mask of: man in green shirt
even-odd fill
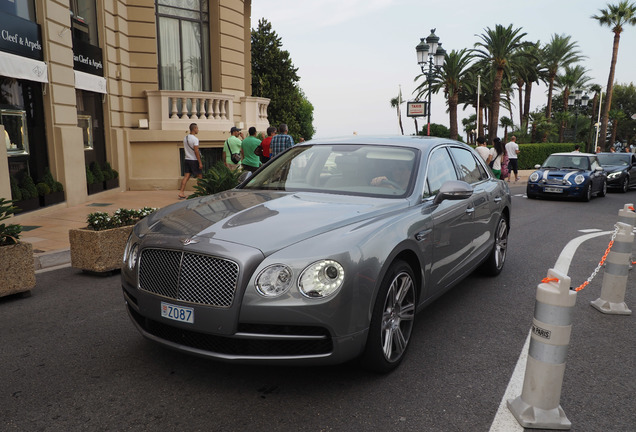
[[[256,127],[250,127],[248,131],[249,136],[245,138],[242,142],[241,146],[243,153],[244,159],[243,157],[242,163],[244,170],[253,172],[257,170],[260,165],[260,158],[254,152],[257,147],[261,144],[261,140],[256,137]]]
[[[243,138],[242,134],[240,129],[236,127],[232,127],[230,131],[231,136],[225,141],[223,149],[223,155],[222,157],[224,162],[227,167],[233,170],[237,169],[241,162],[234,163],[231,158],[231,154],[241,153],[241,142]]]

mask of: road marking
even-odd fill
[[[579,232],[586,233],[590,233],[602,231],[599,229],[585,229],[583,230],[579,230]]]
[[[530,330],[504,395],[502,399],[490,429],[490,432],[523,432],[524,428],[520,425],[514,416],[507,407],[507,401],[521,395],[522,391],[531,334]],[[604,231],[589,229],[591,230],[579,230],[582,232],[590,232],[589,234],[583,235],[571,240],[562,251],[555,264],[554,269],[568,276],[569,268],[575,253],[578,247],[587,240],[604,235],[612,234],[613,231]]]

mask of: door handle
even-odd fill
[[[497,203],[501,202],[502,200],[502,198],[500,197],[496,197],[495,199],[494,197],[494,202]]]
[[[475,212],[475,208],[474,207],[470,207],[466,209],[466,213],[469,214],[473,214]]]

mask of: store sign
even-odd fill
[[[10,15],[0,12],[0,51],[11,53],[37,60],[43,60],[43,50],[40,26],[33,22],[21,18],[14,15]]]
[[[84,72],[95,75],[104,76],[102,55],[102,51],[99,47],[74,39],[73,42],[74,70]]]
[[[419,117],[426,116],[428,113],[427,106],[427,102],[407,102],[407,117]]]

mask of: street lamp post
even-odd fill
[[[587,94],[583,95],[583,90],[579,89],[575,89],[574,94],[570,94],[568,97],[568,106],[574,108],[575,114],[574,136],[574,140],[577,141],[577,133],[578,123],[579,107],[586,108],[589,100]]]
[[[421,68],[422,73],[426,75],[426,80],[428,84],[427,121],[427,135],[430,136],[431,112],[431,87],[435,74],[436,70],[442,67],[444,63],[444,59],[446,51],[441,47],[441,43],[439,41],[439,37],[435,35],[435,29],[431,29],[431,34],[425,39],[421,37],[420,42],[416,47],[417,61]],[[426,67],[428,63],[428,72]]]

